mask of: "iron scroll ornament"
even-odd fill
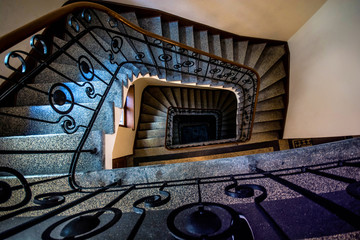
[[[14,205],[5,207],[0,207],[0,211],[7,211],[17,209],[25,205],[30,202],[32,195],[32,193],[29,185],[27,181],[22,174],[14,169],[7,167],[0,167],[0,172],[5,172],[15,176],[20,182],[22,185],[25,192],[25,195],[22,201]],[[0,204],[4,203],[11,199],[12,194],[12,190],[10,185],[4,181],[0,181]]]

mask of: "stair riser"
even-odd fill
[[[32,135],[55,134],[59,134],[64,133],[64,129],[62,125],[65,121],[71,118],[57,114],[50,106],[31,106],[33,107],[3,108],[0,111],[7,113],[31,118],[35,118],[47,121],[56,122],[60,119],[59,123],[53,124],[19,118],[4,116],[5,115],[0,116],[0,128],[1,136],[11,136]],[[107,133],[111,134],[114,133],[113,112],[113,105],[107,102],[102,108],[97,118],[93,127],[93,130],[102,130]],[[73,109],[68,115],[72,117],[75,121],[76,126],[71,126],[69,127],[83,126],[88,126],[88,125],[93,114],[93,111],[76,106]],[[85,128],[79,127],[77,131],[81,132],[85,131]],[[93,104],[85,104],[89,107],[94,108],[97,106]],[[70,128],[69,132],[73,132]]]
[[[74,153],[47,153],[45,154],[12,154],[0,155],[0,165],[14,168],[25,175],[50,174],[65,173],[69,173],[69,167]],[[75,150],[78,146],[82,138],[82,134],[74,134],[70,135],[63,134],[59,135],[38,136],[24,137],[14,137],[0,138],[0,150],[20,150],[24,151],[29,150],[42,150],[46,151],[53,150]],[[102,132],[92,132],[88,138],[83,148],[85,150],[92,150],[96,148],[97,150],[96,154],[86,153],[82,153],[80,156],[77,167],[77,171],[96,171],[104,169],[104,155],[103,150],[104,138]]]
[[[79,82],[78,85],[74,83],[64,83],[64,85],[68,87],[74,96],[76,103],[98,103],[101,97],[95,95],[98,94],[102,95],[105,91],[107,86],[101,82],[97,81],[98,82]],[[30,84],[29,87],[38,89],[43,92],[38,92],[28,88],[24,88],[18,93],[17,98],[17,106],[43,105],[49,104],[49,98],[47,94],[41,93],[44,92],[48,93],[53,85],[54,84]],[[107,97],[107,101],[113,101],[116,107],[122,107],[122,86],[119,81],[115,81]],[[87,88],[95,90],[90,94],[86,94]]]

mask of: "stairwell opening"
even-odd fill
[[[141,106],[141,111],[136,144],[137,148],[151,148],[164,147],[168,149],[174,149],[199,146],[235,141],[236,137],[237,121],[236,122],[237,110],[237,100],[234,93],[226,90],[185,87],[148,86],[144,91]]]

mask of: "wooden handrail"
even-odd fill
[[[102,5],[96,3],[86,2],[76,2],[62,7],[47,14],[5,35],[0,38],[0,53],[3,52],[27,38],[35,34],[41,30],[53,24],[62,19],[69,14],[86,8],[90,8],[102,11],[106,13],[110,16],[120,21],[129,27],[145,35],[162,41],[187,50],[193,52],[210,57],[210,58],[214,59],[234,65],[242,68],[247,69],[255,74],[257,79],[257,91],[255,97],[255,103],[254,107],[250,132],[250,136],[251,136],[258,96],[260,85],[260,77],[256,70],[250,67],[223,58],[177,42],[171,40],[162,36],[157,35],[142,28],[133,24],[116,12]]]
[[[258,80],[261,79],[255,69],[249,67],[226,59],[220,57],[188,46],[171,40],[153,33],[145,30],[133,24],[119,14],[112,10],[102,5],[96,3],[86,2],[77,2],[64,6],[45,15],[37,19],[32,21],[25,25],[1,37],[0,38],[0,53],[1,53],[20,42],[29,37],[35,34],[39,31],[45,28],[58,21],[69,14],[75,11],[82,10],[85,8],[91,8],[103,11],[104,12],[120,21],[139,32],[150,37],[155,38],[171,44],[203,55],[247,69],[255,73]]]

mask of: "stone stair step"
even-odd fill
[[[167,109],[169,107],[173,105],[168,101],[168,100],[159,87],[147,87],[145,91],[150,94],[152,98],[154,98],[160,103]]]
[[[208,90],[210,91],[206,91],[207,97],[208,109],[212,109],[216,108],[214,106],[213,100],[214,101],[213,99],[214,91]]]
[[[143,94],[143,101],[146,102],[147,105],[152,107],[165,113],[167,113],[167,110],[169,106],[163,105],[165,104],[161,101],[166,97],[157,96],[151,95],[148,91],[144,91]]]
[[[281,96],[261,102],[258,102],[257,106],[256,107],[256,114],[259,112],[264,111],[268,111],[275,110],[284,109],[284,106],[283,97]]]
[[[208,32],[206,31],[195,31],[194,34],[194,46],[195,48],[205,52],[209,53],[209,47]],[[204,76],[206,72],[207,66],[208,57],[202,56],[201,54],[200,58],[204,60],[205,61],[199,61],[198,65],[200,69],[197,69],[198,73],[200,76]],[[204,80],[198,78],[198,82],[202,82]]]
[[[259,92],[258,98],[258,102],[261,102],[266,100],[269,99],[285,94],[285,89],[283,81],[278,81],[278,82],[263,90]]]
[[[221,39],[221,46],[222,54],[222,58],[232,61],[234,60],[234,54],[233,39],[231,38],[227,38],[225,39]]]
[[[179,42],[179,28],[178,23],[177,21],[167,22],[163,21],[162,24],[162,30],[163,36],[177,42]],[[173,69],[175,65],[177,65],[181,61],[179,55],[174,52],[170,51],[171,50],[175,50],[175,46],[171,46],[166,44],[166,48],[170,48],[169,51],[168,51],[164,50],[164,53],[170,55],[172,59],[168,62],[170,70],[171,69]],[[173,80],[177,81],[182,79],[181,74],[181,73],[174,71],[167,70],[166,73],[166,79],[169,81],[173,81]]]
[[[256,113],[254,120],[255,123],[264,122],[280,120],[284,119],[283,118],[283,112],[280,110],[276,110],[272,111],[268,111],[260,112]]]
[[[265,89],[278,81],[286,77],[286,74],[284,66],[282,61],[280,61],[278,62],[270,68],[270,70],[265,73],[262,77],[260,83],[260,91]]]
[[[141,62],[149,64],[153,64],[153,60],[152,59],[150,49],[143,43],[139,41],[145,41],[144,36],[140,33],[128,27],[126,27],[122,24],[118,24],[118,30],[122,33],[126,35],[128,35],[134,38],[136,39],[128,38],[125,38],[127,43],[128,43],[135,54],[133,54],[133,58],[140,57],[143,53],[144,55],[143,59],[141,57]],[[144,64],[140,63],[135,65],[137,66],[136,67],[140,69],[142,75],[146,75],[148,73],[152,76],[157,76],[158,74],[156,68],[148,65],[145,66]],[[141,21],[135,16],[137,15],[133,12],[128,12],[124,13],[121,13],[122,16],[135,25],[141,27],[139,23]],[[144,20],[145,24],[146,20]]]
[[[208,33],[207,31],[195,31],[194,34],[194,47],[197,49],[201,50],[205,52],[209,52],[209,48]]]
[[[64,85],[68,87],[73,94],[76,102],[79,103],[98,103],[101,97],[95,95],[98,94],[103,95],[107,86],[103,83],[99,81],[94,81],[92,82],[79,82],[75,83],[71,82],[63,83]],[[29,89],[25,87],[18,92],[17,97],[16,106],[45,105],[49,104],[49,99],[47,94],[51,88],[55,84],[51,83],[41,83],[39,84],[28,84]],[[107,97],[107,101],[113,101],[116,107],[122,107],[122,86],[119,81],[115,81]],[[86,94],[87,88],[94,89],[93,93],[89,95]],[[36,89],[40,91],[32,90]]]
[[[183,88],[181,89],[182,91],[182,99],[184,108],[191,108],[192,105],[194,105],[194,102],[190,101],[194,98],[191,97],[191,92],[194,92],[189,90],[191,89],[187,88]]]
[[[133,24],[137,26],[139,26],[138,19],[135,12],[121,12],[120,15]]]
[[[15,154],[0,154],[0,165],[14,168],[25,175],[51,174],[68,173],[69,171],[69,167],[74,153],[52,153],[34,154],[19,153]],[[66,150],[76,150],[80,142],[83,135],[82,133],[76,133],[72,134],[57,134],[33,136],[22,136],[0,137],[0,151],[7,150],[12,151],[20,150],[21,151],[49,151],[53,150],[57,151]],[[87,153],[81,153],[80,156],[77,167],[77,172],[96,171],[104,169],[104,154],[102,150],[102,146],[104,143],[104,135],[99,131],[92,131],[86,141],[83,150],[89,150],[98,149],[95,154]]]
[[[123,49],[126,53],[128,51],[132,51],[131,55],[127,55],[128,61],[137,61],[136,57],[138,52],[140,52],[140,46],[143,44],[138,43],[138,42],[127,37],[125,37],[125,41],[123,41]],[[143,36],[138,32],[130,28],[126,27],[122,24],[119,24],[117,28],[120,32],[126,34],[124,35],[128,35],[139,38],[139,39],[143,39]],[[126,12],[124,13],[120,13],[120,15],[133,24],[137,26],[139,26],[139,24],[135,13],[133,12]],[[141,64],[137,64],[136,66],[139,70],[142,75],[146,75],[149,71],[145,65]]]
[[[194,90],[195,98],[195,108],[200,109],[202,108],[202,100],[201,93],[200,89],[196,89]]]
[[[0,132],[1,136],[39,135],[48,134],[58,134],[65,133],[62,124],[64,121],[69,120],[69,116],[73,118],[76,125],[72,127],[83,126],[88,126],[94,111],[75,105],[70,113],[63,115],[56,112],[54,110],[50,105],[44,105],[42,106],[30,106],[8,107],[0,108],[0,112],[23,117],[23,118],[8,116],[1,114],[0,117]],[[113,104],[110,102],[105,102],[93,126],[93,130],[104,130],[104,132],[110,134],[114,133],[114,113]],[[88,108],[95,109],[98,104],[91,104],[87,103],[82,105]],[[62,106],[57,108],[65,111],[69,108],[70,104],[65,104]],[[25,119],[26,118],[33,118],[48,122],[42,122]],[[85,131],[85,127],[79,127],[78,132],[82,132]]]
[[[218,35],[211,35],[208,37],[209,43],[209,53],[210,53],[217,56],[222,57],[222,52],[221,47],[220,36]]]
[[[142,104],[142,110],[141,108],[142,113],[145,113],[150,115],[161,116],[165,117],[167,116],[167,112],[164,112],[158,109],[148,105],[145,103]]]
[[[270,132],[253,133],[250,140],[244,143],[240,143],[240,145],[255,143],[259,142],[263,142],[277,140],[279,139],[279,132],[277,131],[268,131]]]
[[[89,73],[82,75],[81,72],[77,66],[70,65],[66,64],[52,63],[39,73],[35,78],[35,83],[47,83],[70,82],[84,82],[90,80],[94,81],[98,81],[102,80],[108,83],[112,78],[111,74],[105,71],[97,69],[94,69],[94,74]]]
[[[144,123],[149,122],[163,121],[162,122],[166,121],[166,117],[162,116],[156,116],[148,114],[142,113],[140,117],[140,121]]]
[[[165,129],[155,129],[153,130],[142,130],[138,131],[137,135],[139,139],[145,139],[154,138],[165,137]]]
[[[171,88],[165,87],[164,88],[160,88],[160,90],[164,96],[167,100],[168,104],[169,102],[171,106],[175,107],[177,106],[176,99],[175,99],[172,91]]]
[[[182,100],[180,88],[172,88],[171,91],[173,94],[176,104],[177,105],[172,107],[177,107],[182,108],[183,106],[182,104]]]
[[[238,41],[234,43],[234,61],[238,63],[243,64],[245,63],[246,52],[247,52],[248,41]]]
[[[261,77],[281,58],[285,53],[285,49],[284,45],[279,45],[281,46],[270,46],[264,49],[260,58],[257,62],[255,68],[258,73],[260,76]]]
[[[101,62],[108,62],[109,64],[105,64],[110,68],[108,69],[112,71],[116,69],[116,65],[114,64],[110,64],[109,59],[107,55],[107,54],[100,55],[105,51],[101,48],[99,44],[94,46],[94,49],[96,49],[96,51],[92,52]],[[69,42],[57,37],[53,38],[54,47],[53,51],[63,47]],[[76,44],[73,44],[65,51],[70,52],[84,52],[84,50],[80,45]],[[77,62],[69,62],[67,58],[63,58],[59,58],[54,60],[54,62],[66,64],[72,64],[76,66],[77,66]],[[100,44],[104,44],[107,49],[109,47],[107,43],[105,42],[100,38],[96,38],[96,40],[101,41]]]
[[[139,25],[142,28],[157,35],[162,36],[162,28],[161,19],[160,15],[155,17],[143,18],[138,19]],[[148,60],[149,62],[152,61],[154,65],[155,64],[160,67],[165,67],[165,63],[159,59],[159,56],[163,55],[164,51],[162,49],[164,44],[160,43],[156,45],[159,47],[151,46],[149,44],[150,51],[153,55],[155,59]],[[157,74],[160,79],[165,78],[166,78],[166,73],[164,69],[158,68],[158,74]],[[149,42],[151,43],[155,43],[156,44],[157,42],[155,38],[147,37]]]
[[[180,26],[179,29],[179,37],[180,43],[184,44],[191,47],[195,47],[194,38],[194,31],[192,26]],[[186,72],[193,73],[195,72],[196,66],[193,59],[183,55],[180,57],[182,65],[188,61],[189,61],[193,63],[193,65],[189,67],[185,67],[181,68],[181,70]],[[181,73],[182,77],[182,82],[185,83],[196,83],[197,81],[197,77],[195,76],[184,73]],[[191,56],[192,52],[186,52],[184,53]]]
[[[262,43],[260,44],[254,44],[248,45],[246,55],[245,61],[245,65],[253,68],[256,64],[260,57],[266,45],[266,43]]]
[[[226,91],[222,97],[221,96],[219,103],[218,101],[217,109],[223,109],[224,105],[225,104],[226,104],[227,97],[228,99],[231,95],[231,92],[230,91]]]
[[[139,149],[144,148],[148,148],[164,146],[165,138],[163,137],[161,138],[156,138],[138,139],[136,142],[136,148]]]
[[[104,70],[103,65],[107,66],[111,72],[116,69],[116,65],[110,63],[110,59],[108,54],[107,49],[111,49],[110,45],[103,39],[93,32],[91,34],[87,34],[79,39],[79,43],[75,43],[70,45],[69,47],[64,49],[65,53],[64,53],[54,60],[54,62],[62,64],[72,65],[77,66],[78,64],[77,62],[80,57],[85,57],[89,59],[95,69],[100,69]],[[54,37],[54,43],[55,43],[53,51],[54,52],[58,50],[58,46],[64,48],[67,42],[69,41]],[[94,51],[91,51],[92,56],[84,50],[83,46],[88,49],[90,44],[90,49],[94,48]]]
[[[202,109],[208,109],[208,102],[207,95],[206,91],[200,91],[201,93]]]
[[[281,130],[282,128],[280,121],[273,121],[269,122],[266,122],[254,123],[253,129],[253,133],[269,132],[274,131]]]
[[[139,129],[142,130],[148,130],[161,129],[165,129],[166,125],[166,122],[154,122],[150,123],[140,123],[139,125]]]
[[[191,89],[188,89],[189,105],[188,107],[193,109],[196,108],[195,103],[195,90],[193,88],[189,88]]]

